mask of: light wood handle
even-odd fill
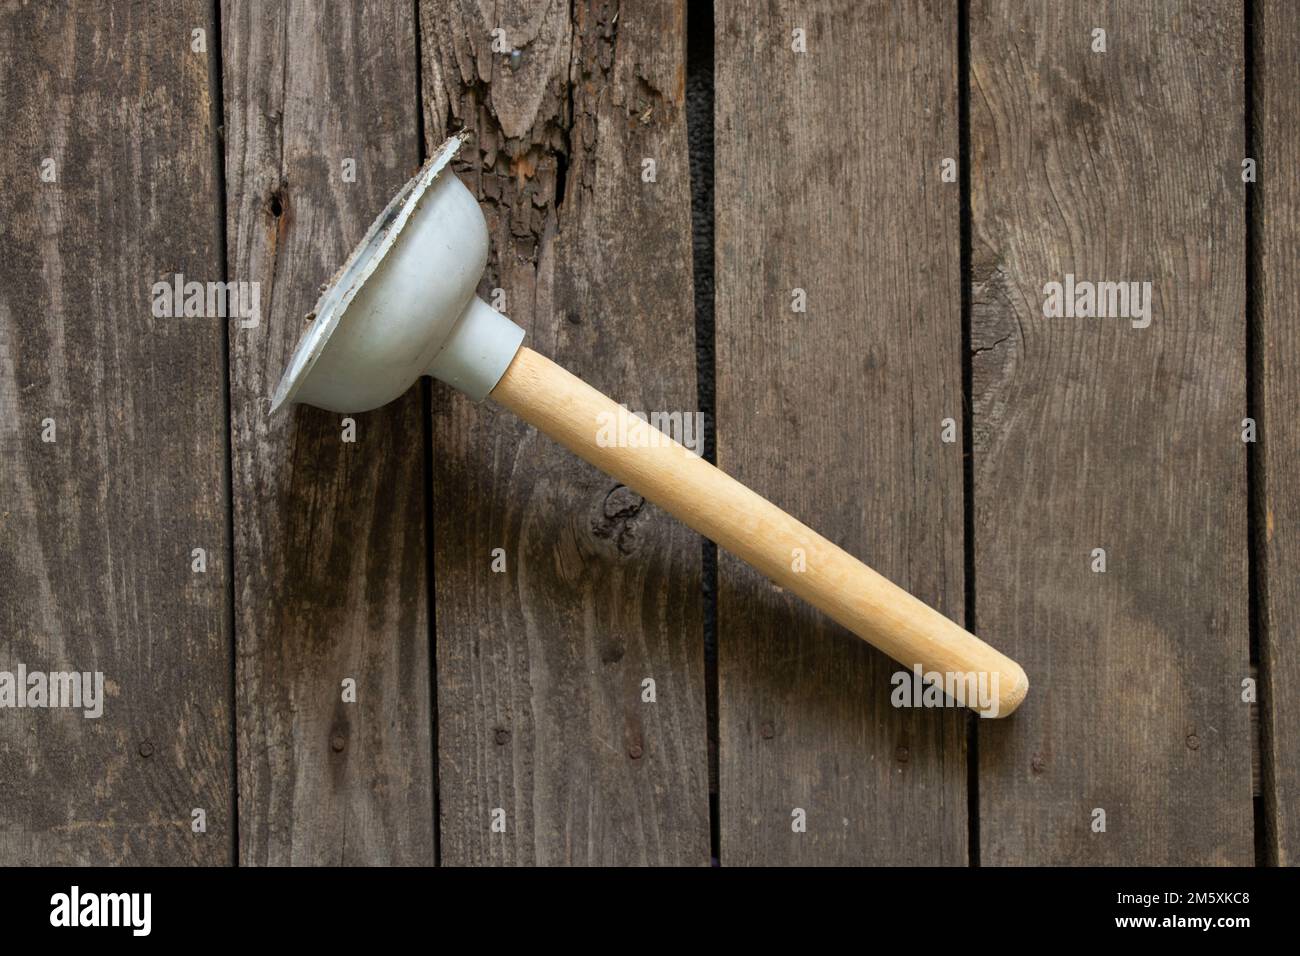
[[[545,434],[747,562],[782,587],[790,590],[905,666],[955,679],[957,675],[984,675],[984,708],[972,693],[963,702],[987,716],[1007,716],[1021,703],[1028,689],[1027,676],[1016,663],[741,484],[548,359],[523,347],[490,396]],[[627,441],[615,445],[601,440],[620,419]],[[806,570],[794,571],[796,548],[803,551]]]

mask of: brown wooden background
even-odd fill
[[[103,719],[56,711],[0,710],[0,863],[551,863],[1288,864],[1300,857],[1299,539],[1300,9],[1288,0],[809,2],[307,2],[8,3],[0,24],[0,668],[103,670],[110,686]],[[895,710],[888,701],[892,663],[505,413],[428,384],[356,421],[357,442],[342,443],[339,416],[305,408],[272,423],[267,401],[323,282],[388,198],[450,130],[473,131],[457,170],[482,201],[495,249],[481,292],[499,289],[530,344],[634,409],[704,410],[713,426],[707,450],[721,466],[1025,663],[1033,690],[1014,719],[984,723],[955,710]],[[1042,285],[1070,271],[1081,278],[1154,281],[1154,324],[1042,319]],[[262,324],[151,317],[151,284],[173,275],[261,282]],[[1259,422],[1259,443],[1242,443],[1243,418]],[[1258,160],[1259,182],[1242,183],[1243,158]],[[1241,699],[1250,677],[1259,678],[1258,708]],[[206,809],[208,832],[192,833],[192,809]],[[790,311],[792,289],[806,290],[807,313]]]

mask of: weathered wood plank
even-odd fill
[[[970,11],[976,587],[980,630],[1022,662],[1032,681],[1029,698],[1011,721],[979,724],[981,860],[993,864],[1246,864],[1253,859],[1249,708],[1240,698],[1242,680],[1249,675],[1245,454],[1239,431],[1245,408],[1242,5],[1224,0],[1177,4],[1046,5],[976,0]],[[1045,285],[1069,274],[1085,281],[1151,281],[1151,324],[1143,330],[1125,318],[1044,318]],[[1095,28],[1105,29],[1107,52],[1093,52]],[[1105,549],[1105,573],[1092,571],[1097,548]],[[1091,830],[1097,809],[1105,810],[1105,833]]]
[[[941,160],[958,157],[956,4],[807,4],[784,0],[763,5],[719,3],[716,30],[717,428],[719,466],[960,622],[963,608],[962,444],[941,442],[942,419],[961,421],[960,185],[941,181]],[[890,705],[890,675],[900,667],[727,555],[719,555],[720,812],[722,864],[966,864],[965,714],[954,710],[902,710]],[[807,832],[792,832],[794,809],[807,813]],[[793,312],[795,289],[807,292],[807,313]],[[808,52],[794,52],[795,29],[803,29]]]
[[[191,30],[212,31],[208,4],[188,1],[157,9],[136,5],[118,7],[111,18],[59,4],[6,4],[0,15],[0,167],[6,184],[0,208],[0,479],[0,670],[102,672],[105,690],[102,717],[87,720],[81,710],[0,710],[0,864],[222,864],[234,854],[225,415],[221,318],[155,318],[152,286],[179,273],[197,281],[220,280],[219,206],[208,56],[191,49]],[[191,831],[194,809],[205,810],[206,834]],[[195,548],[205,551],[206,572],[192,571]]]
[[[262,282],[263,321],[258,328],[230,330],[238,652],[240,858],[246,864],[428,864],[434,860],[434,816],[426,584],[422,402],[418,388],[390,407],[355,417],[355,443],[344,443],[341,416],[303,407],[268,421],[269,399],[318,291],[390,196],[419,166],[414,10],[379,1],[332,7],[230,0],[223,7],[230,279]],[[345,679],[356,681],[356,704],[342,701]],[[343,178],[345,159],[355,159],[355,183]]]
[[[1300,145],[1300,7],[1280,0],[1258,0],[1254,6],[1255,120],[1259,175],[1254,208],[1258,258],[1256,365],[1261,425],[1259,479],[1264,510],[1257,543],[1262,545],[1261,658],[1266,685],[1261,703],[1263,727],[1263,785],[1271,862],[1287,865],[1300,864],[1300,695],[1295,690],[1300,683],[1300,512],[1300,420],[1296,419],[1300,404],[1300,319],[1295,306],[1300,297],[1300,179],[1295,171]]]
[[[451,863],[707,863],[709,842],[699,538],[488,402],[478,408],[437,385],[434,392],[435,567],[442,860]],[[485,205],[494,253],[480,293],[504,290],[503,310],[528,330],[527,343],[636,410],[686,412],[695,408],[689,185],[684,108],[684,4],[670,0],[646,3],[504,4],[496,11],[449,0],[420,5],[428,143],[463,125],[476,134],[457,169]],[[643,157],[656,161],[655,182],[642,181]],[[505,833],[491,832],[492,812],[504,809]],[[655,681],[656,703],[642,702],[642,682]],[[492,51],[493,29],[504,30],[505,52]],[[495,548],[504,549],[505,572],[491,569]]]

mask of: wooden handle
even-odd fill
[[[787,588],[911,670],[919,665],[925,675],[936,673],[967,696],[957,699],[986,716],[1006,716],[1020,704],[1028,689],[1028,679],[1019,665],[729,476],[549,360],[522,347],[490,397],[561,444],[747,562],[782,587]],[[627,440],[615,444],[600,440],[612,431]],[[802,550],[804,570],[795,571],[797,549]]]

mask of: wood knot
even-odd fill
[[[606,494],[599,513],[592,521],[592,532],[596,537],[613,541],[621,554],[630,555],[639,547],[636,535],[637,525],[645,504],[645,499],[625,486],[617,485]]]

